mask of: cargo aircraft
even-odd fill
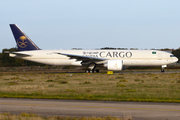
[[[176,62],[179,60],[172,54],[164,51],[152,50],[41,50],[24,32],[15,24],[10,24],[10,26],[19,50],[20,51],[16,52],[9,53],[9,56],[26,60],[40,63],[49,65],[62,66],[71,66],[69,65],[78,66],[82,66],[87,68],[86,72],[100,72],[98,71],[100,70],[96,68],[102,67],[102,66],[107,68],[107,70],[114,71],[119,71],[123,70],[124,66],[161,66],[161,72],[164,72],[164,68],[169,64],[171,64]]]

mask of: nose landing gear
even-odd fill
[[[166,65],[162,65],[161,72],[163,73],[164,72],[164,68],[168,66]]]

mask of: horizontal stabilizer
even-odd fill
[[[8,55],[11,57],[30,57],[32,55],[22,53],[14,52],[13,52]]]

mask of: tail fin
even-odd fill
[[[40,50],[40,49],[27,35],[23,32],[21,30],[16,24],[10,24],[11,29],[13,34],[19,50],[20,51],[35,50]]]

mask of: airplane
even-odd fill
[[[10,27],[14,36],[17,45],[19,50],[20,51],[16,52],[9,53],[9,56],[35,62],[49,65],[62,66],[80,66],[85,67],[87,68],[86,72],[100,72],[98,71],[100,70],[95,68],[102,67],[106,67],[108,71],[119,71],[123,70],[124,66],[161,66],[161,72],[164,72],[164,68],[169,64],[171,64],[176,62],[179,60],[172,54],[164,51],[152,50],[43,50],[38,47],[19,27],[15,24],[10,24]]]

